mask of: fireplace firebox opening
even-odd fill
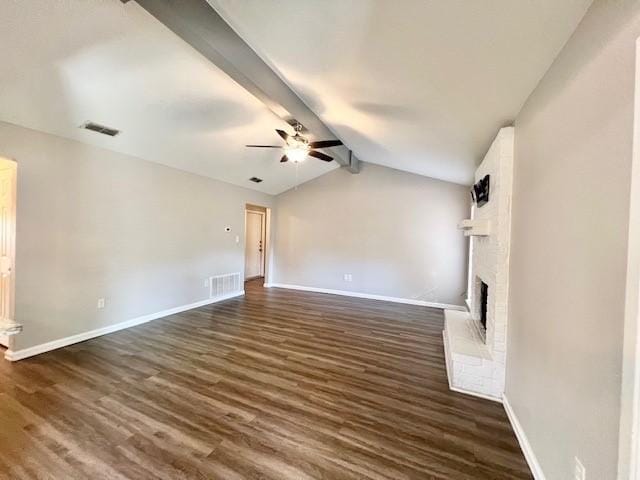
[[[485,282],[481,282],[480,295],[480,322],[483,328],[486,332],[487,324],[487,314],[488,292],[488,286]]]

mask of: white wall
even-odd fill
[[[333,171],[276,197],[277,220],[276,225],[274,283],[340,290],[433,302],[462,305],[466,288],[467,242],[456,226],[459,221],[469,216],[470,188],[371,164],[363,163],[361,174],[354,175],[342,170]],[[344,280],[345,272],[353,275],[351,283]]]
[[[208,299],[209,293],[203,282],[210,275],[244,271],[244,208],[246,202],[270,207],[273,197],[121,154],[0,122],[0,155],[17,160],[18,167],[16,290],[16,319],[24,325],[24,332],[15,338],[14,351],[174,307]],[[96,306],[99,297],[106,297],[106,308],[97,311]],[[224,226],[232,226],[232,233],[224,233]],[[235,235],[240,235],[240,244],[235,243]]]
[[[635,42],[640,33],[640,2],[625,0],[596,0],[568,43],[516,119],[516,147],[513,197],[507,382],[506,393],[548,480],[573,478],[574,455],[579,457],[587,468],[587,479],[615,480],[618,443],[630,176],[632,153]]]
[[[636,43],[636,67],[633,158],[630,201],[626,289],[624,339],[622,375],[622,394],[620,428],[619,465],[618,476],[622,479],[640,479],[640,389],[640,234],[640,44],[640,37]]]

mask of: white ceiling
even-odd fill
[[[266,61],[270,64],[320,118],[363,160],[459,183],[471,183],[475,168],[499,128],[512,122],[526,99],[544,74],[583,16],[592,0],[207,0]]]
[[[282,144],[274,128],[290,129],[255,98],[133,2],[124,5],[116,0],[21,0],[0,2],[0,120],[47,132],[269,193],[276,194],[339,166],[334,162],[330,164],[312,159],[300,164],[297,181],[295,165],[279,163],[280,150],[244,148],[247,143]],[[113,138],[77,128],[88,120],[121,129],[123,133]],[[264,179],[263,183],[257,184],[247,181],[254,175]]]
[[[208,0],[324,121],[363,160],[459,183],[470,183],[474,169],[499,127],[511,122],[579,21],[592,0]],[[132,1],[125,5],[116,0],[23,0],[0,2],[0,120],[36,129],[269,193],[276,194],[339,166],[310,159],[301,164],[297,175],[293,164],[279,164],[279,150],[246,149],[246,143],[279,144],[274,128],[289,128],[261,103]],[[114,139],[78,128],[90,120],[123,130]],[[254,175],[265,179],[260,185],[247,180]]]

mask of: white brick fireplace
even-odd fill
[[[476,183],[490,174],[489,202],[480,207],[473,205],[470,219],[462,221],[459,226],[470,239],[470,252],[467,312],[445,310],[445,322],[444,341],[449,382],[452,389],[501,401],[504,390],[506,362],[506,343],[508,312],[509,245],[510,239],[512,178],[514,147],[514,130],[512,126],[501,129],[475,174]],[[489,287],[486,305],[486,330],[481,324],[481,286],[483,282]]]

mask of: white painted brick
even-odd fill
[[[489,285],[487,317],[486,345],[493,359],[489,361],[465,355],[450,354],[454,364],[452,384],[474,391],[497,397],[501,396],[504,390],[508,309],[508,296],[510,233],[511,220],[510,215],[513,169],[513,146],[514,132],[512,127],[501,129],[475,174],[476,182],[487,174],[491,175],[490,201],[481,208],[472,207],[472,219],[488,219],[493,227],[489,237],[471,237],[473,256],[471,263],[471,281],[469,296],[472,317],[479,318],[479,283],[477,277]]]
[[[493,355],[494,362],[501,364],[505,364],[506,357],[506,353],[505,352],[495,351]]]
[[[465,387],[468,388],[477,388],[481,386],[482,384],[482,380],[481,378],[470,375],[461,375],[460,380]]]
[[[458,355],[457,357],[459,358],[459,362],[466,366],[481,366],[482,364],[482,359],[478,357],[474,357],[466,355]]]

